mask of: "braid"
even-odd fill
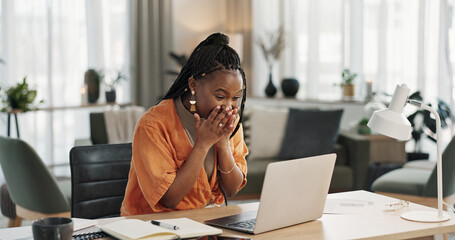
[[[240,108],[239,115],[239,120],[235,129],[231,135],[231,138],[235,135],[239,128],[241,123],[242,123],[243,119],[243,115],[246,99],[246,90],[247,92],[246,78],[245,74],[242,68],[239,69],[239,70],[242,76],[244,89],[243,90],[243,94]]]

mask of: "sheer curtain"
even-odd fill
[[[304,1],[294,0],[284,1],[269,0],[265,1],[253,1],[253,39],[254,43],[253,54],[255,60],[253,64],[254,84],[254,95],[264,95],[264,90],[267,83],[267,74],[264,59],[256,41],[268,32],[276,31],[281,24],[285,29],[286,47],[280,61],[274,69],[274,82],[278,87],[283,77],[295,77],[300,81],[301,87],[297,97],[306,98],[340,98],[340,88],[332,85],[340,82],[339,76],[343,68],[345,56],[344,44],[345,40],[344,30],[345,26],[344,1],[340,0],[312,0]]]
[[[89,68],[102,69],[108,73],[112,71],[129,70],[127,31],[128,21],[126,0],[93,0],[89,1],[69,0],[2,0],[0,15],[0,57],[6,61],[5,65],[0,65],[0,83],[2,87],[8,87],[20,82],[25,75],[30,85],[38,90],[37,100],[44,99],[45,103],[38,107],[55,107],[76,106],[81,104],[80,88],[83,84],[85,71]],[[41,111],[27,112],[18,116],[21,138],[32,145],[45,162],[50,165],[68,164],[69,157],[69,151],[74,144],[74,140],[80,138],[89,138],[88,109],[71,109],[67,110]],[[129,83],[124,83],[117,94],[119,102],[130,101]],[[1,114],[0,134],[6,134],[6,114]],[[104,102],[104,91],[101,89],[99,102]],[[64,173],[69,173],[69,168],[55,170]]]
[[[360,76],[356,79],[356,97],[361,100],[365,95],[365,81],[373,81],[373,91],[392,93],[397,83],[407,83],[413,91],[420,90],[428,101],[435,101],[439,97],[451,103],[454,97],[452,86],[453,73],[451,69],[455,58],[453,47],[453,21],[452,12],[453,0],[420,0],[416,1],[402,0],[311,0],[303,1],[295,0],[283,1],[267,0],[265,1],[254,1],[253,14],[254,23],[253,38],[256,39],[264,35],[265,31],[276,31],[278,25],[285,26],[287,47],[279,65],[275,84],[279,84],[279,79],[288,76],[295,76],[301,82],[301,89],[298,96],[302,98],[340,99],[342,89],[332,84],[340,82],[342,69],[347,67]],[[259,47],[255,43],[253,54],[258,63],[254,63],[253,70],[257,88],[254,95],[262,95],[267,81],[266,69]]]

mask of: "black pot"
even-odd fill
[[[85,83],[87,86],[88,102],[91,103],[96,103],[99,97],[100,91],[100,77],[98,73],[94,70],[92,69],[88,69],[90,70],[86,71],[84,79]]]
[[[273,74],[269,73],[269,81],[267,86],[266,87],[265,92],[268,97],[272,97],[277,93],[277,89],[274,85],[272,79],[272,75]]]
[[[299,89],[299,82],[297,79],[293,78],[285,78],[281,83],[281,88],[283,92],[283,94],[287,97],[295,97]]]
[[[116,91],[114,90],[110,91],[107,91],[105,92],[106,102],[111,103],[115,103],[116,99]]]

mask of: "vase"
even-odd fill
[[[107,91],[105,92],[106,102],[111,103],[115,103],[116,99],[116,91],[114,90],[110,90],[112,91]]]
[[[265,92],[265,93],[267,97],[271,97],[275,96],[276,92],[277,94],[277,89],[274,85],[272,79],[272,74],[270,71],[269,76],[269,81],[266,87]]]
[[[100,77],[98,73],[94,70],[92,69],[88,69],[90,70],[87,70],[84,77],[84,81],[87,86],[88,102],[91,103],[96,103],[99,97],[100,85]]]
[[[297,79],[293,78],[284,78],[281,83],[281,87],[283,94],[287,97],[295,97],[299,89],[299,82]]]

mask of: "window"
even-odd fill
[[[0,84],[5,87],[13,85],[26,76],[30,84],[38,90],[37,100],[44,99],[45,103],[38,107],[55,107],[76,106],[81,104],[80,89],[84,82],[84,72],[90,68],[101,69],[106,72],[106,76],[113,71],[128,71],[128,21],[127,0],[82,1],[78,0],[56,0],[52,1],[40,0],[2,0],[0,6],[0,57],[8,63],[4,66],[0,66]],[[87,109],[73,109],[71,110],[34,111],[19,115],[19,121],[21,138],[33,146],[46,164],[67,164],[69,160],[68,153],[77,138],[89,138],[89,114]],[[117,102],[130,102],[129,86],[124,86],[117,94]],[[1,133],[6,132],[6,114],[1,114]],[[99,102],[104,102],[104,92],[101,86]]]
[[[292,76],[297,77],[301,84],[301,89],[297,95],[301,98],[311,98],[340,100],[341,89],[333,84],[340,83],[342,68],[349,68],[358,75],[356,81],[356,98],[361,101],[365,96],[365,81],[372,81],[374,91],[392,94],[397,83],[406,83],[413,91],[420,90],[428,101],[436,101],[437,97],[452,101],[454,94],[445,87],[449,82],[452,87],[452,72],[450,68],[450,77],[444,77],[445,53],[450,54],[450,59],[455,59],[453,47],[453,28],[449,25],[449,49],[445,49],[444,42],[439,40],[444,38],[444,18],[440,14],[447,14],[448,23],[453,23],[452,10],[453,0],[448,1],[447,7],[437,1],[425,0],[418,1],[398,0],[359,0],[342,1],[315,0],[301,1],[295,0],[276,2],[272,0],[255,4],[253,8],[253,20],[267,24],[255,24],[252,38],[259,38],[264,31],[274,31],[281,23],[286,28],[287,46],[279,67],[277,79]],[[264,86],[260,91],[253,94],[262,94],[267,78],[260,72],[264,70],[262,64],[254,64],[255,86]],[[268,7],[274,4],[278,7]],[[256,60],[259,55],[254,55]],[[257,43],[254,51],[257,51]]]

